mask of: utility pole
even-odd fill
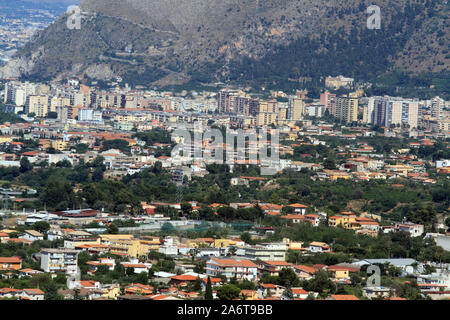
[[[183,200],[184,196],[183,192],[184,176],[182,166],[178,167],[173,170],[172,179],[172,180],[177,186],[176,202],[181,204],[181,203]]]

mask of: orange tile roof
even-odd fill
[[[252,267],[257,268],[257,265],[251,261],[246,259],[235,260],[231,259],[224,259],[212,258],[210,259],[214,261],[218,264],[222,266],[233,266],[237,267],[239,266],[248,267]]]
[[[190,275],[177,275],[179,276],[175,276],[171,277],[171,279],[181,281],[195,281],[198,277]]]
[[[96,283],[95,281],[87,280],[82,280],[79,282],[82,287],[94,287]]]
[[[308,294],[308,292],[302,288],[293,288],[291,289],[293,294]]]
[[[298,208],[306,208],[308,207],[302,204],[296,203],[294,204],[288,205],[289,207]]]
[[[13,264],[21,263],[21,261],[22,261],[20,257],[0,257],[0,263],[15,263]]]
[[[161,300],[169,298],[171,296],[165,295],[149,295],[148,297],[152,298],[152,300]]]
[[[261,287],[266,288],[271,288],[273,289],[277,287],[277,285],[273,284],[260,284]]]
[[[211,284],[214,285],[212,284],[217,284],[222,282],[222,279],[220,278],[210,278]],[[203,278],[202,281],[205,283],[207,283],[208,278],[207,280],[207,278]]]
[[[23,291],[29,295],[44,295],[44,292],[42,290],[35,288],[31,288],[33,289],[23,289]]]
[[[291,266],[292,264],[285,261],[262,261],[266,264],[272,265],[275,266]]]
[[[329,266],[327,269],[327,270],[332,271],[343,271],[356,272],[360,270],[356,268],[352,268],[341,266],[337,266],[333,265],[335,266]]]
[[[304,220],[304,216],[303,215],[299,215],[289,214],[285,216],[281,216],[281,218],[286,219],[292,220],[297,219],[299,219]]]
[[[332,297],[336,300],[360,300],[360,299],[353,295],[331,295],[331,297]]]
[[[294,268],[295,268],[302,271],[310,274],[314,274],[318,269],[314,267],[303,265],[295,265]]]

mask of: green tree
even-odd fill
[[[200,277],[199,279],[198,276],[193,285],[193,286],[192,290],[196,292],[200,292],[202,289]]]
[[[251,236],[249,232],[244,232],[240,235],[240,239],[246,243],[249,244],[253,244],[253,239],[252,241]]]
[[[336,165],[334,160],[330,158],[328,158],[323,162],[323,166],[325,169],[332,170],[336,169]]]
[[[58,287],[55,282],[52,281],[45,285],[43,289],[44,293],[44,299],[47,300],[63,300],[63,297],[59,294],[58,293]]]
[[[217,295],[220,300],[231,300],[239,298],[239,296],[241,289],[236,286],[232,284],[225,284],[217,289]]]
[[[187,202],[184,202],[180,204],[181,210],[183,215],[185,216],[189,216],[192,211],[192,206],[191,204]]]
[[[39,221],[35,223],[34,222],[33,227],[32,225],[33,229],[37,231],[42,233],[46,233],[50,228],[50,224],[48,222],[44,221]]]
[[[135,271],[133,267],[129,267],[127,268],[126,269],[126,275],[129,276],[135,275],[134,274]]]
[[[205,300],[213,300],[212,286],[210,277],[208,276],[205,292]]]
[[[119,229],[115,223],[114,222],[110,223],[107,227],[107,232],[110,234],[118,234],[119,230]]]
[[[297,276],[293,270],[288,268],[283,268],[283,269],[279,271],[278,279],[277,283],[282,286],[289,287],[295,287],[300,286],[300,282]]]
[[[334,284],[332,280],[330,280],[328,275],[326,271],[322,270],[318,270],[320,271],[317,271],[314,278],[308,281],[307,280],[303,286],[304,290],[318,292],[321,297],[325,297],[335,292],[336,291],[336,287],[335,282]]]
[[[230,248],[228,250],[229,254],[233,256],[236,254],[237,250],[238,249],[234,246],[230,246]]]
[[[20,161],[20,172],[23,173],[30,171],[33,169],[33,165],[30,162],[27,157],[22,157]]]

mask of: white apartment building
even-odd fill
[[[285,261],[286,258],[287,246],[285,243],[264,243],[253,246],[247,247],[245,249],[245,256],[252,260],[257,260],[257,259],[265,261]]]
[[[220,275],[225,275],[228,279],[235,278],[239,280],[243,280],[246,279],[252,281],[257,280],[258,274],[258,268],[256,264],[251,261],[247,259],[225,259],[211,258],[206,264],[206,274],[211,277],[214,277]]]
[[[74,250],[66,249],[57,249],[47,248],[41,250],[41,268],[46,272],[52,272],[50,273],[59,272],[65,272],[69,274],[75,274],[77,271],[77,265],[78,251]]]

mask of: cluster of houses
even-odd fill
[[[308,292],[300,288],[291,288],[292,295],[287,296],[285,287],[279,285],[260,283],[261,277],[265,275],[278,276],[280,271],[285,268],[293,270],[300,280],[311,280],[319,270],[327,271],[332,281],[338,284],[351,284],[351,273],[360,273],[361,267],[368,265],[389,263],[401,270],[403,276],[415,276],[423,293],[438,299],[448,298],[450,294],[450,279],[447,266],[435,266],[438,272],[428,275],[424,274],[423,265],[412,259],[368,259],[334,265],[299,265],[286,262],[287,250],[296,250],[305,254],[332,253],[332,247],[326,243],[314,241],[307,244],[286,239],[278,243],[260,243],[250,246],[236,236],[222,239],[206,238],[187,239],[171,236],[163,237],[144,236],[137,238],[131,234],[94,234],[83,230],[67,229],[60,229],[65,246],[58,248],[44,248],[32,258],[40,262],[40,271],[22,267],[22,257],[0,257],[0,268],[3,277],[11,277],[14,273],[21,277],[30,277],[44,273],[48,273],[53,277],[62,272],[70,276],[79,275],[78,256],[81,251],[103,256],[95,260],[87,261],[88,275],[95,275],[99,268],[114,270],[117,264],[121,264],[125,270],[131,268],[135,274],[151,272],[153,263],[147,257],[152,250],[175,258],[176,264],[173,273],[165,272],[154,272],[153,281],[163,283],[165,289],[157,290],[151,286],[135,283],[125,287],[115,284],[105,284],[91,280],[70,280],[66,290],[60,290],[60,294],[69,299],[77,295],[89,299],[146,299],[161,300],[186,299],[203,299],[201,295],[190,290],[195,282],[200,281],[204,288],[209,277],[213,287],[213,294],[217,297],[217,287],[222,285],[224,277],[229,280],[235,279],[240,281],[247,280],[257,284],[257,290],[242,290],[241,294],[249,300],[268,299],[308,299],[317,297],[317,292]],[[0,297],[21,299],[42,300],[44,295],[40,289],[22,289],[0,288]],[[345,211],[342,215],[334,217],[333,222],[346,228],[355,228],[365,223],[372,224],[366,219],[360,219]],[[365,298],[383,297],[389,299],[395,296],[391,288],[367,286],[362,289]],[[387,232],[398,230],[407,230],[414,236],[424,231],[413,224],[399,223]],[[29,229],[21,238],[25,244],[44,239],[44,234]],[[201,274],[194,272],[195,265],[186,263],[191,258],[205,260],[205,271]],[[292,207],[298,215],[306,214],[306,207],[295,203]],[[355,296],[335,295],[327,298],[336,300],[359,299]],[[6,243],[12,230],[0,230],[1,241]],[[274,210],[278,207],[264,204],[262,210]],[[50,229],[49,234],[55,231]]]
[[[194,176],[203,176],[209,173],[206,169],[207,159],[192,151],[193,145],[186,145],[190,155],[156,156],[156,150],[171,147],[172,144],[156,142],[150,145],[126,131],[110,126],[82,122],[76,125],[64,124],[47,119],[37,123],[5,123],[0,126],[0,165],[19,167],[21,158],[26,158],[33,164],[45,162],[52,164],[67,160],[72,165],[91,161],[98,156],[102,156],[106,167],[105,178],[112,179],[119,179],[128,174],[133,174],[150,167],[158,161],[166,168],[176,172],[181,166],[183,175],[190,179]],[[402,178],[408,178],[426,183],[436,183],[436,181],[428,176],[427,168],[435,168],[444,174],[450,168],[448,162],[441,166],[436,162],[420,159],[410,151],[420,147],[434,146],[434,136],[425,135],[417,142],[411,142],[409,148],[399,149],[387,156],[376,151],[374,147],[357,139],[375,135],[370,129],[362,127],[346,128],[352,130],[352,134],[344,134],[338,129],[326,124],[313,125],[310,120],[303,120],[302,127],[292,124],[280,127],[279,130],[281,143],[275,146],[281,159],[272,160],[270,166],[277,172],[287,169],[297,170],[308,169],[317,172],[315,178],[324,180],[349,179],[360,180]],[[336,155],[345,161],[336,170],[327,170],[318,159],[318,154],[305,153],[300,155],[300,159],[293,160],[296,147],[328,145],[319,139],[321,135],[336,137],[350,141],[351,145],[336,147]],[[151,129],[159,128],[169,133],[183,126],[194,130],[194,124],[189,122],[161,122],[155,119],[151,123]],[[103,141],[118,139],[126,141],[131,149],[128,153],[115,149],[103,150]],[[234,177],[231,181],[231,185],[248,185],[249,181],[258,181],[263,183],[265,179],[252,177]],[[200,142],[204,153],[211,153],[214,147],[212,139],[205,139]],[[264,165],[261,161],[235,159],[231,167],[235,164],[252,164]],[[81,143],[88,149],[81,152],[76,149]],[[209,117],[202,120],[204,128],[208,128]],[[254,150],[250,148],[248,152],[256,154],[260,151],[256,145]],[[33,140],[38,143],[31,147],[25,143]],[[179,137],[172,136],[173,143],[179,143]],[[238,131],[232,130],[230,134],[238,136]]]

